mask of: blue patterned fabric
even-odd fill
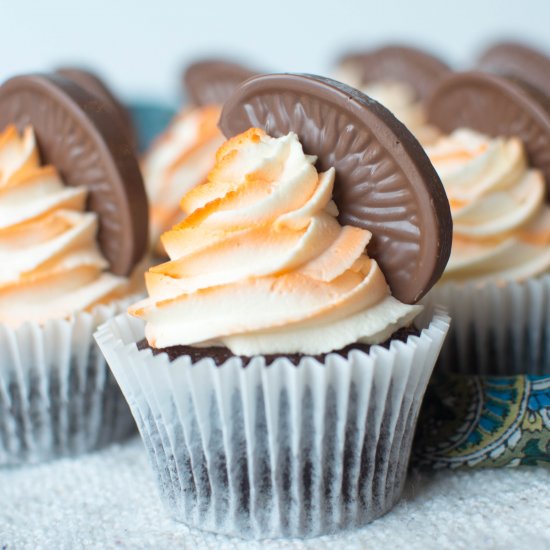
[[[528,465],[550,465],[550,376],[512,376],[508,377],[449,374],[436,374],[430,382],[419,420],[413,453],[413,462],[417,465],[437,468],[480,467],[494,467]]]

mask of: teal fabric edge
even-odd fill
[[[137,135],[138,148],[141,153],[145,152],[153,142],[167,127],[172,119],[177,113],[176,109],[169,105],[153,101],[134,101],[127,104]]]

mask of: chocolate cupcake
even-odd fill
[[[100,324],[126,308],[130,300],[135,300],[137,286],[131,275],[145,248],[147,231],[147,203],[138,165],[121,129],[98,104],[97,99],[80,87],[57,75],[15,76],[0,88],[0,293],[0,465],[17,464],[82,453],[127,436],[136,429],[121,393],[93,339],[93,332]]]
[[[550,375],[550,350],[547,344],[550,327],[550,309],[547,305],[550,291],[550,209],[547,202],[550,177],[550,113],[547,99],[537,90],[518,80],[477,72],[454,75],[443,81],[428,103],[430,121],[448,134],[426,150],[440,175],[449,197],[454,223],[452,254],[441,282],[432,292],[431,299],[448,307],[453,319],[453,326],[441,357],[442,367],[446,370],[471,374],[508,375]]]
[[[424,144],[432,143],[437,136],[437,129],[427,123],[425,102],[439,81],[452,71],[444,62],[432,55],[419,49],[408,46],[390,45],[376,49],[349,53],[339,60],[335,75],[337,79],[360,90],[385,106]]]
[[[441,311],[422,311],[416,303],[438,279],[448,259],[451,233],[449,206],[437,176],[418,142],[386,109],[350,87],[315,75],[262,75],[246,81],[225,104],[219,124],[228,140],[219,150],[207,182],[186,194],[180,202],[187,217],[162,238],[171,260],[153,268],[146,275],[149,298],[129,308],[133,316],[121,315],[101,327],[95,335],[132,409],[151,460],[167,510],[176,520],[207,530],[250,538],[317,535],[362,526],[388,511],[398,501],[404,484],[419,405],[448,327],[449,318]]]
[[[208,173],[214,165],[216,151],[224,141],[222,135],[217,126],[223,102],[238,85],[242,81],[254,74],[250,70],[235,64],[218,60],[205,60],[191,64],[182,76],[190,105],[186,105],[154,143],[146,154],[142,163],[142,168],[150,204],[151,244],[156,253],[164,256],[164,250],[159,239],[161,234],[168,230],[183,218],[177,202],[182,196],[196,186],[205,182]]]

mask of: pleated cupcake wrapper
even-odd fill
[[[93,334],[98,326],[122,311],[133,301],[135,297],[96,307],[92,312],[79,312],[69,320],[51,320],[43,325],[27,322],[16,329],[0,324],[0,465],[15,465],[23,463],[34,463],[58,457],[83,453],[125,438],[135,431],[135,423],[117,384],[93,338]]]
[[[472,284],[460,285],[448,283],[435,287],[424,300],[428,304],[440,304],[446,308],[453,321],[438,363],[438,371],[468,374],[513,376],[522,374],[539,375],[550,375],[550,274],[521,283],[509,283],[505,285],[489,284],[480,287]]]
[[[449,325],[449,318],[438,310],[420,336],[409,337],[407,343],[396,341],[387,349],[375,345],[368,354],[355,350],[346,358],[331,353],[322,364],[307,356],[296,367],[283,357],[266,366],[264,357],[255,357],[244,369],[240,358],[232,358],[219,367],[209,357],[193,364],[187,355],[170,362],[166,354],[153,355],[151,350],[138,350],[135,343],[144,337],[143,322],[122,314],[99,328],[95,336],[131,407],[155,471],[163,501],[172,517],[189,525],[216,532],[250,538],[319,535],[364,525],[388,511],[399,499],[405,479],[415,424],[424,391]]]

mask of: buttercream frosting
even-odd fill
[[[68,317],[75,312],[85,310],[118,296],[127,287],[127,279],[107,273],[108,264],[96,244],[97,214],[85,211],[87,192],[85,187],[71,187],[64,185],[54,166],[41,166],[33,129],[27,126],[21,135],[14,126],[8,126],[0,135],[0,322],[16,326],[27,320],[41,323],[51,319]]]
[[[545,201],[545,181],[542,171],[529,168],[523,144],[518,138],[491,138],[469,129],[458,129],[448,136],[442,137],[426,150],[441,178],[449,199],[454,224],[451,256],[442,280],[471,281],[520,281],[540,274],[550,269],[550,210]]]
[[[185,109],[175,118],[166,131],[154,144],[143,160],[142,167],[145,183],[150,205],[150,237],[152,246],[159,252],[163,252],[159,242],[160,235],[181,220],[181,211],[178,205],[180,198],[191,189],[205,181],[208,173],[213,168],[216,151],[224,141],[221,133],[217,127],[220,111],[219,106],[207,106],[191,109]]]
[[[161,238],[171,260],[151,269],[145,274],[149,297],[130,308],[130,313],[146,320],[146,338],[156,349],[177,345],[225,345],[235,354],[250,355],[272,353],[325,353],[355,342],[378,343],[387,339],[398,328],[408,325],[419,311],[419,306],[406,305],[393,298],[378,264],[365,253],[371,233],[356,227],[340,225],[337,220],[338,211],[332,199],[335,172],[333,168],[319,174],[315,168],[316,157],[305,155],[295,133],[274,139],[258,129],[251,129],[225,143],[216,154],[216,164],[205,183],[186,193],[180,203],[186,218]]]

